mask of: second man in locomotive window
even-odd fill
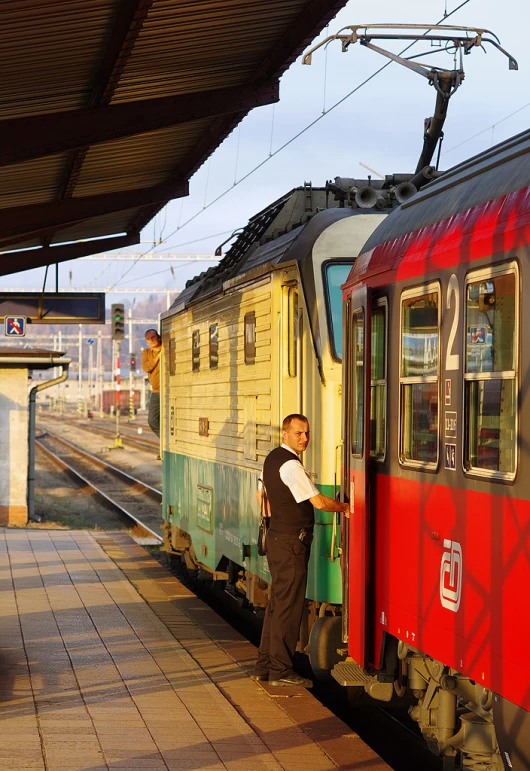
[[[159,437],[160,435],[160,356],[162,349],[162,341],[156,329],[148,329],[145,334],[145,339],[149,347],[142,350],[142,368],[147,374],[152,391],[149,404],[148,420],[148,424],[152,431]]]

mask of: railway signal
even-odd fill
[[[120,354],[120,345],[125,336],[125,316],[124,305],[121,303],[116,303],[111,306],[112,338],[114,347],[115,365],[115,375],[116,401],[115,405],[116,423],[116,434],[114,440],[114,448],[123,448],[122,439],[120,433],[121,381]]]
[[[130,372],[135,372],[136,368],[136,354],[134,353],[130,353]]]
[[[112,305],[111,309],[112,329],[112,339],[116,341],[120,341],[124,339],[125,335],[125,318],[124,305],[120,303]]]

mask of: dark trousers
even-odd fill
[[[270,600],[267,607],[255,671],[256,674],[269,674],[269,679],[275,680],[292,674],[294,656],[304,609],[307,578],[307,572],[312,536],[308,534],[302,542],[297,535],[283,534],[269,530],[266,541],[267,545],[267,557],[272,579]]]
[[[152,392],[150,398],[148,416],[148,424],[152,431],[160,438],[160,392]]]

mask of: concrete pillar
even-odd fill
[[[0,429],[1,433],[0,446],[0,525],[11,524],[26,525],[28,516],[27,505],[28,443],[28,368],[21,367],[16,369],[0,368]]]

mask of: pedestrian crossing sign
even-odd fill
[[[26,316],[6,316],[4,320],[4,332],[6,337],[25,337],[26,333]]]

